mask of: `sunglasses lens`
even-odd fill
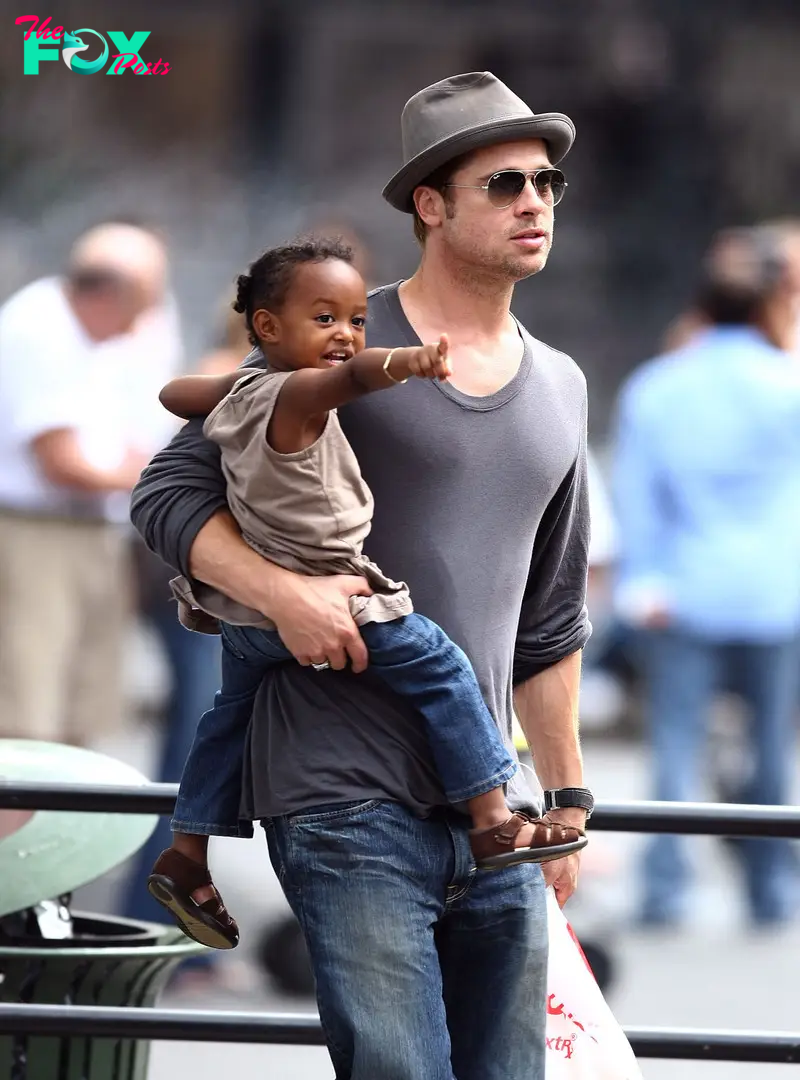
[[[497,208],[509,207],[521,194],[528,179],[524,172],[515,170],[507,170],[496,174],[490,178],[487,187],[487,192],[490,202]],[[564,174],[558,169],[543,169],[532,176],[539,199],[550,205],[557,205],[563,196],[566,185]]]
[[[510,170],[497,173],[491,177],[487,186],[487,193],[490,203],[497,208],[504,208],[509,206],[519,197],[523,190],[526,182],[526,175],[520,171]]]
[[[564,174],[559,169],[547,169],[537,173],[534,181],[537,192],[542,200],[551,205],[558,204],[563,196],[566,185]]]

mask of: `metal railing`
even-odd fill
[[[628,801],[599,801],[591,820],[591,830],[636,833],[672,833],[737,837],[788,838],[800,839],[800,807],[762,806],[747,804],[688,803]],[[0,779],[0,808],[82,812],[97,812],[168,815],[173,811],[179,785],[153,783],[139,786],[83,785],[33,781],[19,782]]]
[[[58,1005],[0,1004],[0,1035],[87,1036],[100,1038],[311,1045],[325,1045],[318,1019],[311,1015],[291,1015]],[[599,802],[591,823],[593,831],[606,831],[800,839],[800,808],[730,804],[633,802]],[[756,1062],[778,1064],[800,1064],[800,1033],[629,1027],[625,1030],[635,1054],[641,1058]],[[170,814],[177,794],[177,784],[151,784],[133,787],[0,781],[0,808],[94,812]]]
[[[0,1034],[66,1037],[82,1036],[127,1039],[322,1046],[325,1042],[318,1019],[311,1015],[290,1015],[210,1011],[54,1005],[11,1005],[0,1005]],[[775,1032],[739,1032],[665,1028],[652,1030],[639,1027],[628,1027],[625,1032],[637,1057],[648,1058],[720,1061],[740,1061],[785,1064],[800,1063],[800,1035]]]

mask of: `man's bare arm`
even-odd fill
[[[545,788],[574,787],[583,785],[583,764],[578,731],[578,705],[582,653],[578,651],[546,668],[517,687],[514,693],[514,702],[518,717],[533,757],[537,776]]]
[[[536,774],[545,789],[583,786],[583,763],[578,730],[578,706],[582,652],[577,651],[547,668],[516,687],[514,694],[515,710],[531,751]],[[579,862],[579,854],[543,865],[546,883],[554,887],[560,904],[565,903],[576,887]],[[586,812],[576,808],[549,811],[547,817],[562,824],[585,828]]]
[[[250,607],[261,609],[275,621],[286,647],[303,663],[328,659],[332,667],[343,668],[350,655],[355,670],[364,670],[367,654],[349,611],[348,596],[371,592],[364,578],[316,578],[292,575],[257,555],[244,541],[227,507],[219,447],[204,436],[200,419],[190,420],[149,464],[132,494],[131,519],[148,547],[179,572],[212,585]],[[261,367],[256,357],[252,367]]]
[[[368,595],[372,592],[365,578],[359,576],[311,577],[294,573],[264,559],[245,542],[233,517],[228,510],[219,510],[208,519],[198,532],[190,549],[189,566],[191,575],[240,602],[261,611],[275,622],[283,643],[302,665],[327,660],[334,669],[342,670],[349,659],[355,673],[365,670],[368,658],[367,650],[350,613],[348,600],[351,595]]]

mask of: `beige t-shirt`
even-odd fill
[[[290,454],[277,453],[267,442],[268,425],[281,388],[292,372],[268,372],[252,369],[245,372],[204,423],[204,434],[220,446],[228,503],[247,543],[270,561],[290,570],[317,576],[355,574],[365,577],[375,592],[370,597],[351,596],[350,609],[357,624],[391,621],[414,611],[407,585],[389,578],[361,552],[364,541],[370,530],[374,503],[355,456],[342,431],[335,410],[329,413],[323,432],[311,446]],[[202,632],[218,632],[216,620],[274,630],[275,624],[259,612],[242,605],[209,586],[177,577],[171,584],[180,605],[181,622]]]

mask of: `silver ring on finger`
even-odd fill
[[[312,662],[311,667],[316,671],[322,671],[330,668],[330,663],[326,660],[320,663],[316,663]]]

